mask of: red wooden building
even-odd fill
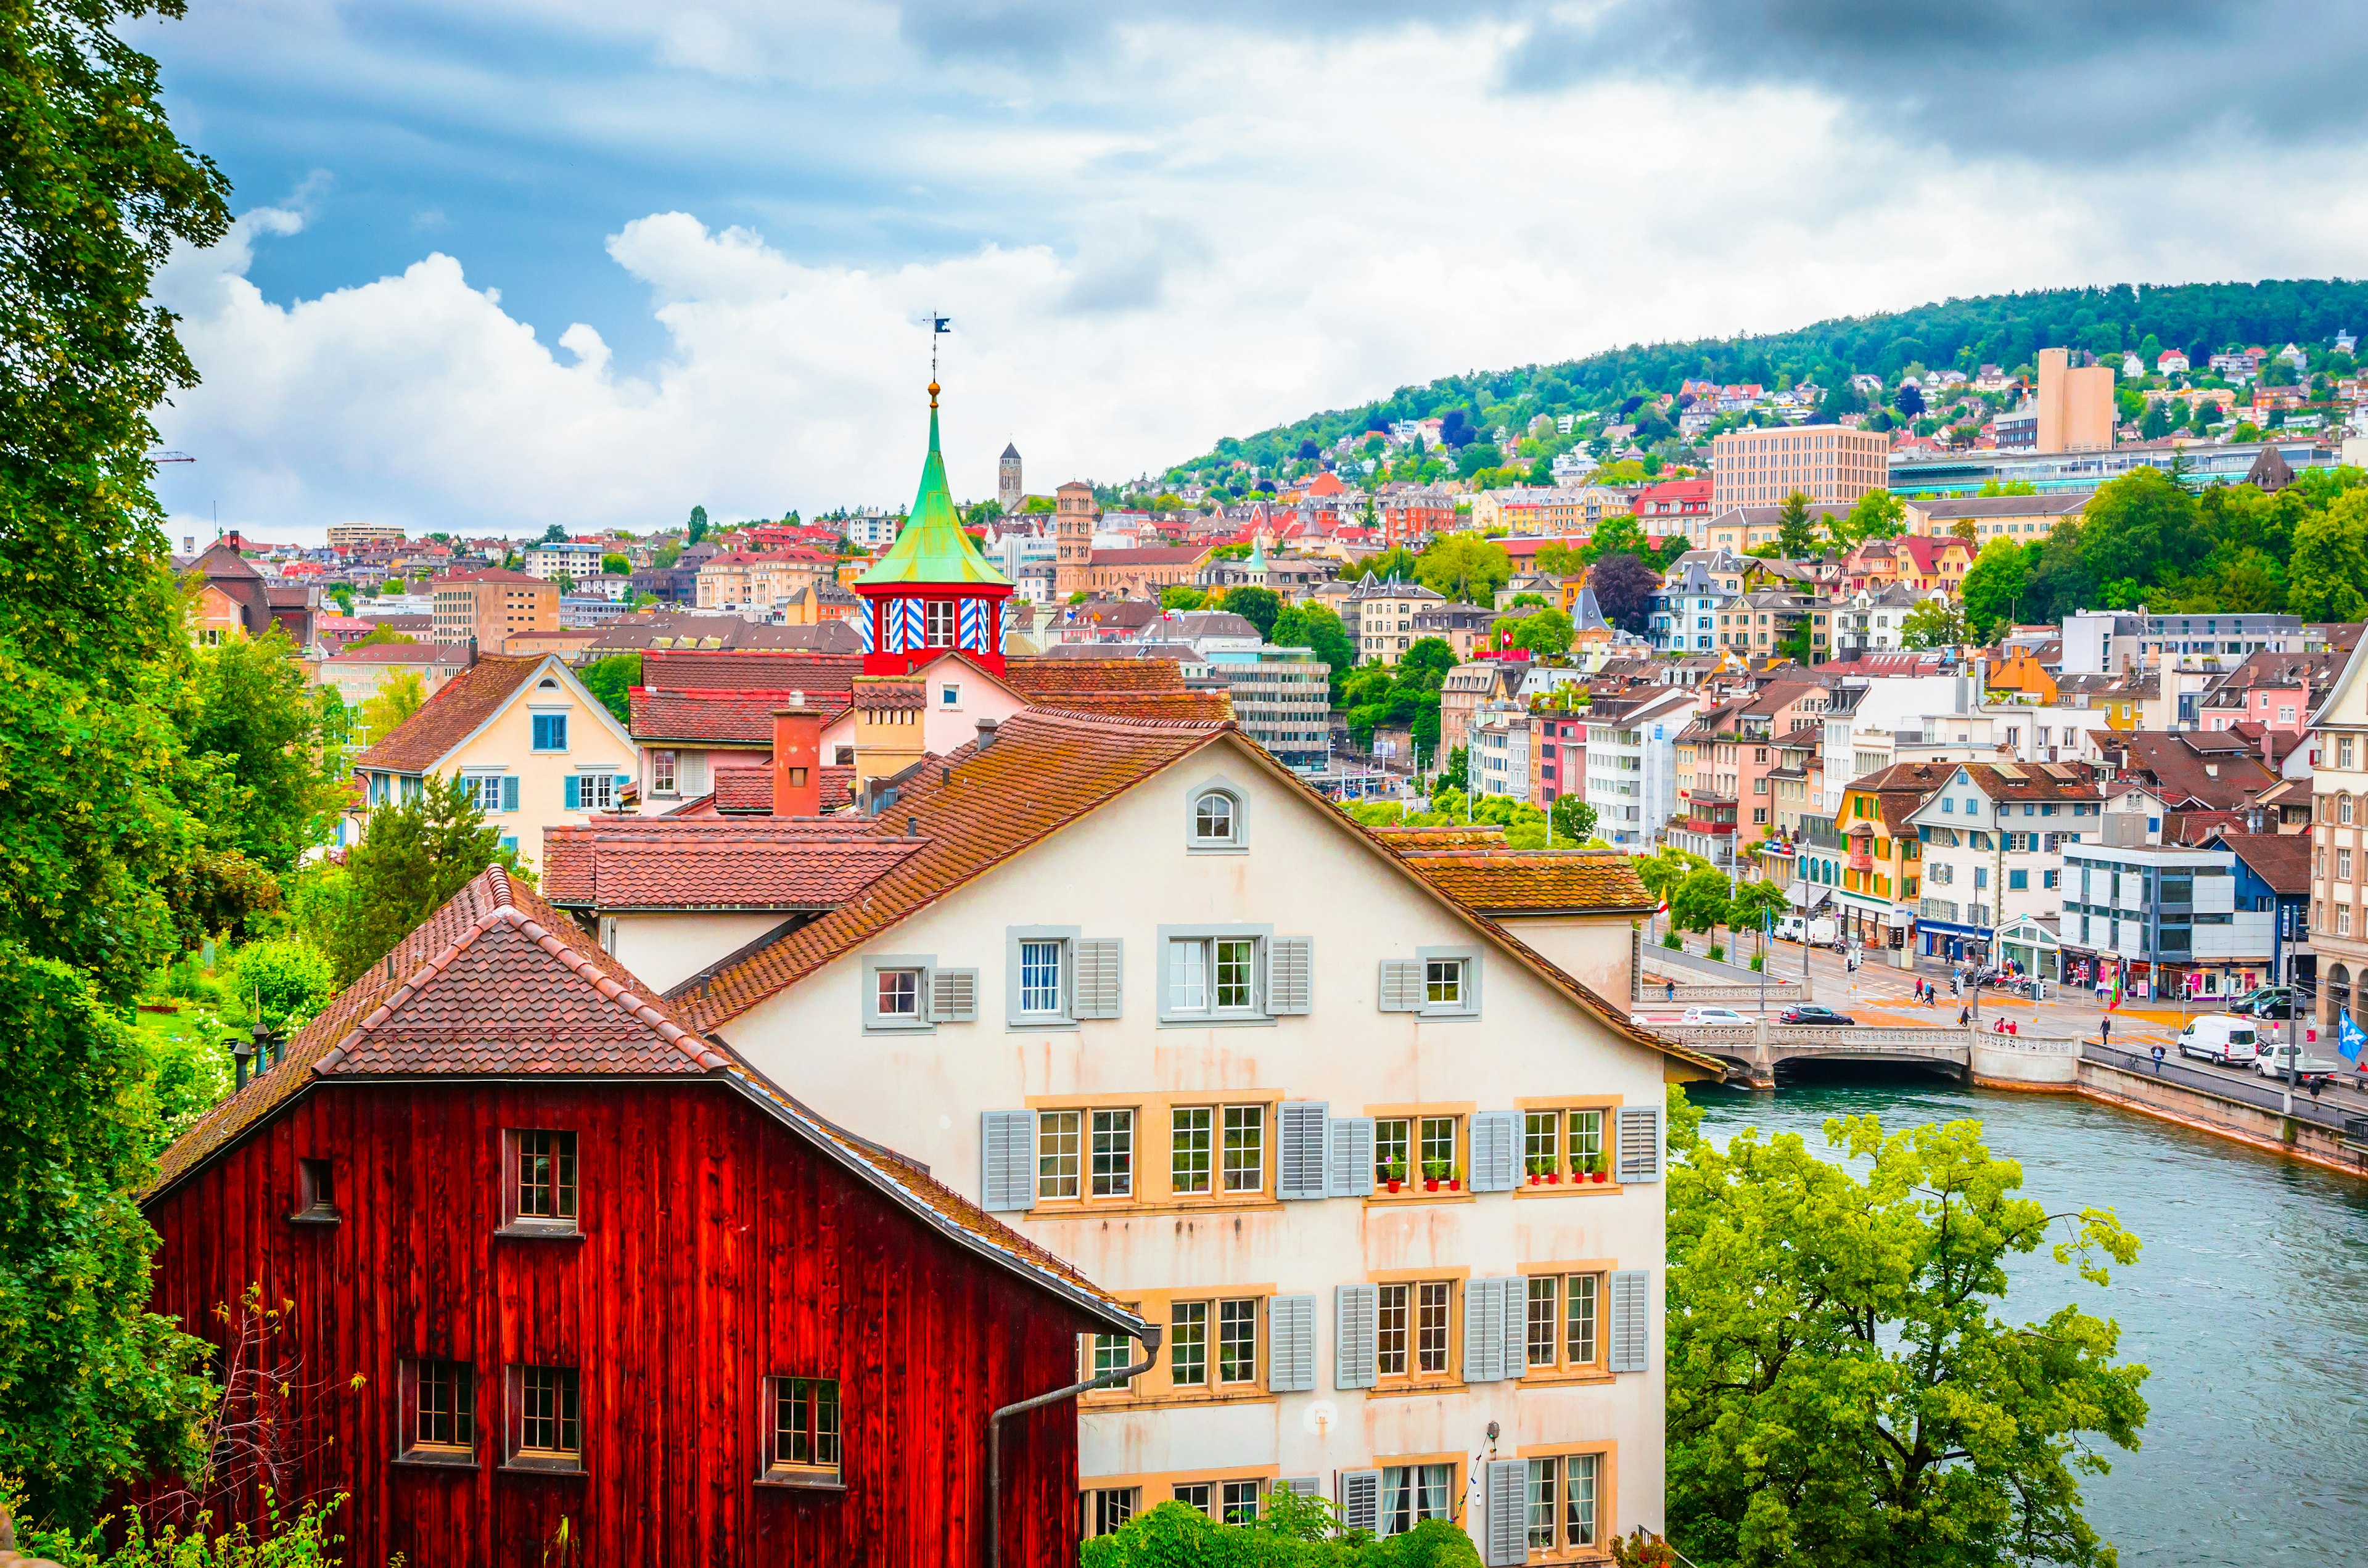
[[[497,869],[487,870],[339,997],[268,1067],[171,1148],[144,1207],[159,1234],[154,1307],[221,1346],[225,1377],[263,1365],[290,1389],[290,1420],[238,1473],[280,1473],[280,1500],[347,1493],[347,1562],[374,1568],[397,1551],[411,1564],[964,1564],[986,1560],[986,1426],[991,1411],[1077,1381],[1080,1334],[1139,1335],[1144,1324],[1070,1267],[941,1187],[914,1164],[822,1121],[713,1040],[686,1029],[564,916]],[[1079,1545],[1075,1403],[1062,1401],[1003,1426],[1003,1562],[1072,1565]],[[285,1315],[258,1341],[239,1304],[250,1290]],[[230,1512],[252,1518],[261,1500],[249,1483]]]

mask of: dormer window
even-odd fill
[[[1196,849],[1232,849],[1243,846],[1241,802],[1235,794],[1225,789],[1208,789],[1198,792],[1193,799],[1190,822],[1190,846]]]

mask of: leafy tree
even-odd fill
[[[1281,597],[1271,589],[1254,585],[1241,585],[1225,590],[1222,606],[1226,611],[1241,616],[1257,629],[1262,640],[1269,638],[1283,608]]]
[[[2079,533],[2083,562],[2100,584],[2125,578],[2151,584],[2199,562],[2209,547],[2199,526],[2199,508],[2194,496],[2158,470],[2145,467],[2100,486],[2085,509]]]
[[[1158,598],[1163,609],[1173,611],[1189,611],[1200,609],[1207,602],[1208,595],[1204,590],[1189,585],[1171,585],[1162,588]]]
[[[1594,836],[1598,826],[1598,812],[1578,795],[1556,795],[1552,804],[1549,814],[1559,839],[1573,845],[1580,844]]]
[[[1987,643],[1997,628],[2013,620],[2017,605],[2027,589],[2031,566],[2042,550],[2037,545],[2026,546],[2004,536],[1992,539],[1984,548],[1960,585],[1960,599],[1972,641]]]
[[[351,617],[355,610],[355,592],[350,585],[339,584],[329,589],[329,597],[337,606],[340,613]]]
[[[1812,1153],[1800,1135],[1741,1132],[1720,1150],[1672,1109],[1668,1200],[1668,1517],[1672,1541],[1695,1561],[1765,1568],[1846,1562],[1908,1565],[2057,1563],[2103,1567],[2114,1557],[2080,1514],[2079,1476],[2107,1470],[2093,1439],[2134,1449],[2146,1416],[2142,1367],[2116,1362],[2118,1325],[2070,1305],[2020,1326],[2001,1317],[2009,1260],[2051,1244],[2054,1259],[2103,1288],[2109,1261],[2128,1266],[2139,1245],[2107,1210],[2056,1215],[2020,1195],[2021,1166],[1991,1156],[1969,1119],[1884,1136],[1873,1115],[1827,1122],[1827,1143],[1870,1166],[1865,1176]]]
[[[1900,385],[1894,402],[1896,407],[1904,415],[1913,417],[1922,415],[1925,411],[1925,401],[1918,386],[1911,382]]]
[[[360,721],[367,743],[373,745],[393,733],[402,723],[426,705],[427,695],[423,676],[416,670],[404,670],[383,679],[375,694],[361,705]]]
[[[1830,529],[1839,546],[1848,551],[1870,540],[1899,537],[1905,530],[1905,508],[1900,499],[1886,489],[1872,490],[1859,499],[1846,516],[1830,523]]]
[[[280,1030],[299,1028],[337,994],[335,972],[326,957],[300,937],[252,942],[239,949],[232,963],[233,996],[253,1011],[257,1020]]]
[[[642,682],[642,655],[636,652],[608,656],[585,665],[578,672],[586,686],[620,724],[630,724],[630,689]]]
[[[1963,612],[1945,597],[1934,597],[1917,603],[1902,619],[1902,645],[1910,649],[1938,649],[1957,647],[1967,642],[1969,634]]]
[[[1778,541],[1784,558],[1797,560],[1809,556],[1815,548],[1816,530],[1809,517],[1809,497],[1803,492],[1796,490],[1787,495],[1782,504],[1778,525]]]
[[[1783,916],[1790,908],[1790,896],[1782,885],[1765,880],[1738,881],[1730,901],[1725,923],[1735,930],[1752,930],[1757,936],[1757,945],[1763,962],[1766,955],[1767,922]]]
[[[340,883],[318,905],[319,929],[306,933],[336,966],[337,985],[345,986],[489,865],[498,863],[516,870],[516,851],[502,848],[500,829],[488,824],[461,780],[429,778],[417,798],[379,807],[371,812],[361,841],[350,851]]]
[[[1691,870],[1669,896],[1671,923],[1675,928],[1708,934],[1729,921],[1733,886],[1727,875],[1705,865],[1702,869]]]
[[[694,506],[690,511],[686,529],[686,543],[695,544],[702,541],[711,528],[707,512],[703,506]]]
[[[1511,574],[1510,556],[1502,545],[1471,533],[1450,533],[1441,536],[1417,560],[1415,575],[1422,584],[1448,598],[1474,605],[1492,602],[1495,592],[1508,582]]]
[[[1972,545],[1978,538],[1978,527],[1971,518],[1961,517],[1951,524],[1950,535]]]
[[[2092,607],[2097,601],[2097,585],[2080,550],[2078,525],[2067,519],[2057,524],[2042,542],[2029,570],[2023,599],[2024,612],[2035,619],[2058,621],[2076,610]]]
[[[1417,684],[1434,693],[1439,689],[1446,674],[1456,666],[1457,660],[1452,648],[1444,640],[1435,637],[1424,637],[1416,640],[1400,658],[1396,667],[1398,682]]]
[[[1402,546],[1393,546],[1359,562],[1352,575],[1358,579],[1412,582],[1417,580],[1417,558]]]
[[[1632,516],[1617,515],[1605,519],[1596,527],[1577,552],[1582,563],[1591,562],[1609,555],[1625,553],[1644,557],[1651,551],[1650,540],[1641,524]]]
[[[2352,620],[2368,619],[2368,489],[2351,489],[2294,531],[2293,553],[2288,566],[2290,587],[2286,611],[2308,620]]]
[[[368,634],[346,645],[349,649],[391,645],[416,645],[417,640],[409,634],[395,630],[383,622],[375,625]]]
[[[1278,619],[1269,639],[1281,647],[1307,647],[1329,667],[1333,705],[1339,705],[1342,682],[1356,665],[1356,656],[1339,616],[1327,606],[1311,602],[1286,609]]]
[[[600,570],[606,574],[629,575],[632,569],[629,557],[623,554],[611,552],[603,554]]]
[[[541,537],[539,542],[547,544],[566,542],[570,537],[564,526],[557,523],[553,523],[548,526]]]
[[[1648,623],[1652,596],[1661,585],[1661,573],[1634,554],[1622,553],[1600,558],[1589,571],[1588,585],[1605,619],[1623,630],[1641,634]]]
[[[210,837],[276,873],[292,871],[304,851],[327,841],[343,803],[345,769],[324,734],[322,692],[306,687],[291,644],[276,626],[259,640],[233,639],[199,653],[187,730],[189,753],[211,767],[214,781],[203,809],[213,826]]]

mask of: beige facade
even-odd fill
[[[2349,1007],[2357,1020],[2362,1010],[2362,986],[2368,982],[2368,678],[2363,678],[2361,654],[2355,651],[2326,700],[2313,716],[2317,753],[2313,781],[2313,850],[2309,940],[2317,956],[2318,992],[2314,1010],[2326,1040],[2332,1041],[2339,1013]]]
[[[818,619],[816,589],[819,583],[837,580],[838,562],[804,551],[731,551],[712,557],[700,567],[696,582],[697,604],[699,609],[761,619],[780,610],[790,624],[809,624]],[[800,611],[793,619],[786,613],[795,604]]]
[[[2115,441],[2114,372],[2111,366],[2069,367],[2067,348],[2040,349],[2036,361],[2038,412],[2036,449],[2043,453],[2110,449]]]
[[[1732,431],[1713,441],[1713,516],[1732,507],[1778,505],[1797,490],[1814,505],[1847,508],[1868,492],[1887,487],[1888,440],[1884,435],[1840,426],[1810,426]]]
[[[383,543],[402,544],[407,536],[401,526],[349,523],[327,526],[325,543],[333,549]]]
[[[559,629],[559,585],[499,567],[475,572],[449,574],[433,580],[430,592],[436,642],[458,646],[473,641],[480,653],[507,653],[512,634]]]

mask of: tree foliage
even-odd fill
[[[1510,555],[1501,544],[1472,533],[1449,533],[1438,537],[1416,562],[1415,576],[1422,585],[1450,599],[1475,605],[1492,603],[1495,593],[1509,580],[1511,570]]]
[[[1996,631],[2013,620],[2018,605],[2027,590],[2030,570],[2043,547],[2020,543],[2000,535],[1986,544],[1960,585],[1959,597],[1965,622],[1974,642],[1987,642]]]
[[[307,686],[288,638],[275,626],[259,640],[232,639],[198,653],[192,704],[186,711],[188,751],[212,776],[206,813],[215,825],[213,840],[279,875],[292,871],[304,852],[329,840],[344,800],[345,767],[342,753],[328,735],[324,701],[335,693]]]
[[[1255,627],[1262,640],[1269,639],[1283,608],[1282,599],[1276,592],[1265,587],[1247,585],[1225,589],[1221,605],[1225,611],[1241,616]]]
[[[488,866],[498,862],[516,871],[516,851],[502,848],[500,829],[488,824],[461,780],[429,778],[417,798],[379,807],[370,813],[362,839],[314,905],[315,928],[306,934],[334,964],[337,986],[345,986]]]
[[[1614,625],[1632,633],[1643,633],[1649,621],[1652,597],[1661,585],[1661,573],[1634,554],[1622,553],[1599,558],[1590,570],[1588,583],[1603,618]]]
[[[641,684],[643,661],[640,653],[624,653],[605,657],[583,666],[578,673],[585,685],[621,726],[630,724],[630,688]]]
[[[1481,1560],[1466,1529],[1447,1520],[1424,1520],[1409,1531],[1379,1540],[1364,1532],[1346,1530],[1333,1504],[1277,1487],[1267,1494],[1257,1520],[1241,1526],[1220,1526],[1196,1508],[1170,1500],[1138,1514],[1118,1531],[1085,1541],[1080,1568],[1479,1568]]]
[[[1964,613],[1958,605],[1942,597],[1936,596],[1917,602],[1902,619],[1902,644],[1907,648],[1919,650],[1952,648],[1966,642],[1969,633]]]
[[[373,744],[393,733],[401,724],[425,706],[428,697],[423,675],[416,669],[394,672],[382,679],[376,692],[364,701],[359,710],[361,726],[369,743]]]
[[[1796,561],[1807,557],[1815,548],[1817,530],[1809,515],[1810,499],[1804,493],[1795,490],[1786,495],[1781,506],[1778,526],[1778,541],[1783,557]]]
[[[2139,1249],[2108,1210],[2057,1215],[2021,1195],[2021,1166],[1991,1156],[1972,1120],[1885,1135],[1872,1115],[1827,1122],[1827,1143],[1868,1167],[1864,1176],[1812,1153],[1800,1135],[1738,1134],[1721,1151],[1672,1116],[1668,1206],[1668,1516],[1672,1540],[1695,1562],[1756,1568],[1850,1562],[1938,1568],[2032,1563],[2111,1564],[2114,1554],[2081,1517],[2080,1476],[2105,1471],[2095,1439],[2134,1449],[2147,1410],[2139,1392],[2146,1369],[2117,1362],[2118,1326],[2067,1304],[2041,1321],[2016,1324],[2001,1316],[2009,1259],[2042,1249],[2099,1288]]]

